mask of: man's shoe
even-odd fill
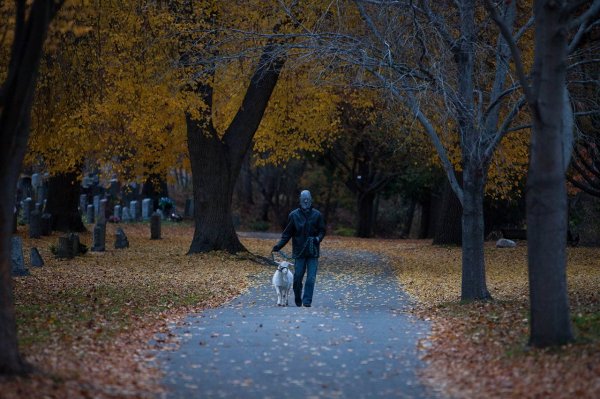
[[[305,304],[302,306],[307,307],[311,307],[311,304]]]
[[[295,303],[297,307],[301,307],[302,306],[302,302],[295,302]]]

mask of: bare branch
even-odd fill
[[[504,22],[499,16],[495,7],[490,0],[485,0],[485,7],[493,20],[499,28],[501,33],[509,46],[514,61],[518,79],[519,79],[527,100],[530,104],[534,104],[534,98],[529,84],[527,78],[519,49],[518,48],[510,31]]]

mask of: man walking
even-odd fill
[[[321,214],[318,210],[312,208],[312,198],[309,190],[303,190],[300,195],[300,207],[291,212],[288,217],[288,221],[280,240],[273,248],[274,252],[279,250],[286,245],[289,240],[292,239],[292,256],[295,260],[295,269],[293,286],[296,306],[300,306],[311,307],[318,265],[318,261],[320,244],[325,235],[325,226],[323,218]],[[303,280],[305,272],[307,276],[303,293],[303,284]]]

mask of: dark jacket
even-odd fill
[[[321,213],[311,207],[308,211],[303,211],[300,207],[289,213],[287,225],[282,234],[281,239],[274,248],[278,250],[285,246],[290,239],[292,239],[293,258],[312,257],[319,257],[320,244],[325,235],[325,224]],[[316,236],[319,240],[313,240]]]

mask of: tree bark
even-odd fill
[[[358,215],[358,222],[356,236],[363,238],[369,238],[373,236],[374,214],[374,204],[376,196],[376,191],[368,191],[366,192],[359,192],[357,197]]]
[[[449,245],[462,246],[462,215],[463,211],[462,206],[458,198],[446,178],[444,185],[438,216],[438,220],[435,227],[435,232],[433,242],[434,245]]]
[[[25,1],[16,2],[15,30],[8,71],[5,80],[0,88],[0,188],[0,262],[0,375],[28,373],[31,369],[22,359],[19,352],[15,317],[10,255],[11,251],[11,235],[17,178],[20,171],[28,140],[33,97],[42,50],[48,28],[60,5],[47,0],[37,0],[32,3],[27,17]]]
[[[533,124],[527,185],[527,229],[531,319],[530,345],[540,347],[565,344],[573,339],[569,313],[566,273],[567,199],[565,179],[564,138],[565,128],[573,128],[565,125],[564,111],[566,90],[567,29],[559,5],[549,1],[536,1],[535,6],[535,56],[533,78],[533,91],[536,103],[532,104]]]
[[[463,172],[463,188],[462,237],[462,269],[461,300],[479,300],[491,298],[486,285],[484,250],[484,229],[483,202],[485,179],[485,174],[483,170],[467,168]]]
[[[285,60],[280,58],[272,59],[273,44],[268,44],[265,49],[250,82],[241,106],[224,134],[221,138],[212,123],[212,88],[207,85],[199,85],[199,91],[208,107],[204,113],[202,121],[197,121],[187,116],[188,145],[191,163],[194,199],[195,206],[194,210],[195,226],[194,236],[188,254],[206,252],[216,250],[223,250],[234,253],[246,250],[237,237],[232,220],[232,202],[235,185],[239,175],[244,158],[251,147],[252,140],[261,120],[277,82]]]
[[[456,104],[458,111],[458,123],[460,131],[463,168],[463,186],[462,249],[462,277],[461,300],[484,300],[489,299],[490,295],[486,287],[484,255],[483,250],[484,241],[483,232],[483,191],[485,183],[485,162],[479,148],[480,138],[480,132],[475,125],[474,88],[473,76],[474,72],[475,12],[475,0],[465,0],[460,3],[460,13],[461,35],[458,48],[455,54],[458,67],[458,100]]]
[[[46,211],[52,215],[52,230],[64,232],[84,232],[86,229],[82,221],[81,216],[78,210],[80,190],[76,172],[69,172],[55,175],[50,178],[48,189],[48,197],[46,207]]]

